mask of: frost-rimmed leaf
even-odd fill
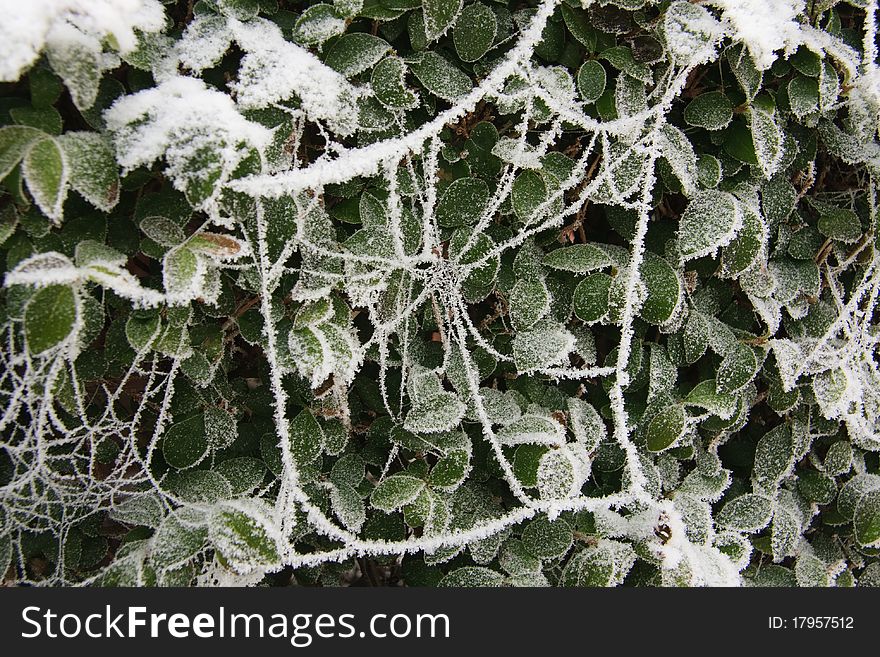
[[[6,177],[25,155],[32,143],[45,136],[43,132],[33,127],[18,125],[11,125],[0,128],[0,180]]]
[[[514,338],[513,345],[514,362],[518,370],[524,373],[549,367],[560,363],[564,360],[574,347],[575,340],[573,335],[561,325],[550,322],[540,322],[527,331],[518,331]]]
[[[880,490],[873,490],[862,496],[856,506],[853,522],[856,538],[860,545],[868,547],[876,547],[880,542]]]
[[[164,437],[162,449],[164,458],[168,464],[177,469],[186,469],[197,465],[208,453],[209,445],[205,431],[204,417],[201,413],[170,426]]]
[[[550,309],[551,298],[545,282],[538,278],[523,278],[518,280],[511,292],[509,302],[511,320],[518,330],[528,329],[535,325]]]
[[[74,290],[70,286],[54,284],[39,289],[29,300],[25,309],[24,325],[28,348],[31,353],[40,354],[59,344],[69,336],[77,323],[78,307]]]
[[[714,131],[723,129],[729,125],[733,117],[733,105],[726,95],[720,92],[713,91],[699,95],[684,108],[684,119],[688,124]]]
[[[37,204],[46,216],[56,223],[60,223],[63,215],[63,205],[68,191],[69,167],[66,158],[58,140],[47,137],[33,143],[24,157],[22,169],[28,188]]]
[[[430,51],[422,54],[418,60],[410,64],[411,68],[416,77],[426,89],[436,96],[446,101],[453,102],[469,92],[472,87],[470,78],[441,55],[433,51]]]
[[[405,80],[406,66],[402,59],[392,56],[383,59],[374,67],[371,78],[371,85],[378,101],[390,109],[410,109],[418,105],[418,99],[415,93],[406,87]]]
[[[694,259],[715,253],[719,248],[727,245],[735,238],[743,223],[743,213],[739,204],[730,193],[713,190],[706,190],[699,193],[691,200],[680,219],[678,236],[679,248],[684,259]]]
[[[745,387],[757,374],[759,367],[758,360],[753,349],[743,343],[727,353],[719,366],[716,376],[716,388],[719,393],[734,393]]]
[[[458,227],[476,223],[482,214],[489,198],[489,187],[482,179],[471,177],[457,179],[444,191],[436,209],[436,213],[438,224],[444,227]]]
[[[576,286],[573,297],[573,311],[578,318],[587,323],[597,322],[607,315],[610,306],[609,297],[613,279],[610,275],[601,272],[597,272],[588,275]]]
[[[208,525],[211,542],[227,563],[240,573],[247,573],[257,569],[270,570],[277,567],[281,559],[282,541],[280,529],[272,517],[270,507],[259,500],[236,500],[222,502],[212,509],[211,520]]]
[[[644,259],[640,272],[647,294],[639,311],[642,318],[653,324],[661,324],[669,320],[678,308],[681,302],[683,293],[682,285],[677,273],[664,258],[648,251],[644,255]]]
[[[337,13],[333,6],[324,3],[320,3],[306,8],[298,18],[293,29],[293,37],[296,42],[306,45],[310,45],[322,43],[333,37],[344,33],[347,24]]]
[[[586,273],[609,266],[612,262],[604,250],[592,244],[576,244],[556,249],[546,254],[543,259],[543,264],[554,269],[576,273]]]
[[[466,588],[489,587],[501,587],[505,577],[502,574],[488,568],[476,566],[465,566],[452,571],[443,577],[437,586],[445,587]]]
[[[496,16],[490,8],[478,1],[465,7],[458,16],[453,29],[453,40],[457,54],[462,61],[469,62],[475,62],[482,58],[491,47],[495,40],[498,28]]]
[[[367,70],[380,61],[391,48],[390,44],[379,37],[364,33],[350,33],[342,36],[336,41],[327,53],[323,63],[347,77],[352,77]]]
[[[453,392],[442,392],[435,396],[425,399],[420,399],[414,402],[413,407],[407,415],[404,426],[407,430],[417,433],[436,433],[450,430],[457,426],[464,416],[465,406]]]
[[[373,507],[386,512],[394,511],[414,501],[425,487],[425,481],[408,475],[391,475],[381,481],[372,493],[370,499]]]
[[[662,409],[651,420],[646,431],[646,444],[649,451],[654,452],[661,452],[673,446],[684,434],[686,426],[686,414],[683,406],[679,404],[672,404]]]
[[[422,4],[424,19],[425,35],[429,44],[445,33],[448,28],[455,22],[462,10],[463,4],[463,0],[422,0]]]
[[[754,103],[750,111],[752,140],[758,164],[765,178],[770,179],[777,170],[782,160],[783,154],[783,137],[779,127],[772,113]]]
[[[95,207],[106,212],[114,208],[119,201],[120,185],[118,169],[113,151],[106,139],[97,133],[83,132],[67,132],[58,139],[65,156],[65,160],[69,166],[70,185]]]
[[[604,92],[606,87],[607,75],[604,66],[597,60],[588,60],[582,64],[577,73],[577,87],[582,99],[587,103],[594,103],[601,97]]]
[[[717,519],[722,526],[742,532],[753,533],[761,530],[770,522],[772,511],[772,504],[768,498],[754,494],[746,493],[726,503],[719,513]]]

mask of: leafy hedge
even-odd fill
[[[6,264],[0,316],[0,568],[15,583],[130,585],[249,584],[563,585],[877,585],[880,581],[880,374],[875,361],[880,88],[877,53],[877,0],[542,0],[336,0],[318,3],[271,0],[59,0],[48,3],[6,3],[0,29],[0,247]]]

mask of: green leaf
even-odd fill
[[[320,3],[305,9],[295,23],[292,34],[294,41],[304,45],[312,45],[319,44],[345,32],[346,24],[344,20],[340,18],[333,6],[324,3]]]
[[[352,77],[367,70],[379,62],[391,48],[387,41],[378,37],[365,33],[350,33],[342,36],[335,42],[327,53],[323,63],[347,77]]]
[[[58,141],[53,138],[45,138],[33,143],[25,155],[22,170],[29,190],[35,201],[44,214],[57,224],[61,222],[63,214],[63,206],[68,190],[69,167]]]
[[[571,527],[566,521],[561,518],[551,521],[543,514],[530,521],[523,530],[522,537],[523,544],[530,553],[541,560],[554,559],[562,556],[571,548],[573,541],[573,535]]]
[[[577,88],[583,100],[587,103],[594,103],[601,97],[605,90],[607,77],[604,66],[597,60],[588,60],[580,66],[577,75]]]
[[[647,295],[639,312],[642,318],[652,324],[659,325],[671,319],[675,311],[679,306],[683,293],[682,286],[677,273],[665,259],[647,250],[640,270],[641,278],[647,289]]]
[[[789,103],[793,113],[800,119],[818,110],[819,100],[819,88],[818,81],[813,78],[799,76],[791,79],[787,87]]]
[[[279,563],[281,548],[280,532],[271,517],[268,505],[257,500],[236,500],[222,502],[213,509],[208,527],[211,541],[224,560],[240,573],[247,573],[254,570],[271,568]]]
[[[436,216],[439,225],[443,227],[457,227],[475,224],[481,216],[488,202],[489,194],[489,188],[484,180],[477,178],[466,177],[455,180],[444,192],[436,208]]]
[[[568,30],[575,39],[589,52],[595,51],[597,43],[597,33],[590,23],[589,17],[586,11],[580,8],[576,8],[564,3],[561,6],[563,19]]]
[[[606,267],[612,264],[605,250],[591,244],[575,244],[570,246],[555,249],[544,256],[543,264],[554,269],[577,273],[585,273]]]
[[[747,48],[742,44],[735,44],[727,49],[726,54],[726,58],[730,64],[736,78],[749,100],[753,100],[761,88],[763,77],[763,72],[758,70]]]
[[[733,118],[733,105],[726,95],[720,92],[710,92],[699,95],[687,105],[684,111],[684,119],[688,124],[710,130],[719,130],[728,126]]]
[[[740,343],[725,355],[716,374],[716,388],[718,393],[733,393],[740,390],[753,380],[759,370],[759,364],[753,349],[747,345]]]
[[[94,105],[99,89],[102,70],[101,61],[102,55],[100,47],[92,47],[92,39],[75,38],[73,39],[60,39],[58,43],[47,48],[47,54],[50,65],[54,71],[64,82],[77,108],[81,110],[86,110]],[[98,46],[97,39],[93,43]]]
[[[632,547],[627,543],[605,539],[600,539],[598,545],[591,545],[573,555],[566,565],[560,578],[560,585],[567,587],[612,587],[621,585],[636,561],[636,554]]]
[[[360,531],[366,519],[365,504],[359,493],[350,484],[336,484],[331,489],[330,496],[331,506],[334,513],[348,530],[355,532]]]
[[[0,129],[0,180],[6,178],[27,152],[31,144],[46,136],[43,132],[32,127],[15,125],[17,126],[5,126]]]
[[[876,547],[880,542],[880,490],[873,490],[862,496],[856,506],[853,523],[856,539],[860,545],[868,547]]]
[[[549,367],[560,364],[567,356],[574,346],[574,336],[561,325],[550,322],[539,322],[536,326],[528,330],[520,331],[514,336],[513,347],[514,363],[519,371],[524,373]]]
[[[371,85],[376,96],[380,103],[390,109],[397,110],[414,108],[418,103],[418,98],[414,92],[407,88],[405,82],[406,66],[401,58],[394,56],[383,58],[374,68],[371,78]]]
[[[451,430],[458,425],[464,416],[465,406],[454,393],[444,391],[432,397],[415,401],[405,420],[404,428],[415,433],[433,433]]]
[[[509,302],[511,320],[518,331],[530,328],[550,311],[550,295],[544,282],[538,278],[521,278],[516,283],[510,295]]]
[[[481,59],[491,47],[495,40],[497,32],[497,22],[494,12],[485,5],[478,1],[465,7],[459,16],[453,29],[453,40],[457,54],[462,61],[469,62],[475,62]]]
[[[752,478],[757,488],[773,493],[779,481],[789,473],[795,462],[795,447],[789,427],[785,424],[781,424],[765,433],[758,442],[755,454],[755,461],[752,473]]]
[[[454,570],[450,572],[441,579],[438,586],[443,587],[465,588],[490,587],[501,587],[504,579],[502,574],[485,567],[473,566],[465,566]]]
[[[772,504],[768,498],[754,494],[748,493],[735,498],[726,503],[719,513],[717,519],[719,523],[726,528],[749,533],[753,533],[761,530],[770,522],[772,511]]]
[[[203,414],[200,413],[171,426],[164,436],[162,450],[166,463],[179,470],[190,468],[202,461],[207,454],[209,446],[206,434]]]
[[[811,198],[810,202],[819,214],[818,227],[820,232],[830,238],[846,243],[855,243],[862,235],[862,227],[858,215],[852,210],[848,208],[843,208]]]
[[[110,211],[119,202],[120,181],[114,153],[106,139],[97,133],[83,132],[69,132],[58,138],[65,155],[65,160],[69,165],[70,185],[96,208],[106,212]]]
[[[161,334],[161,320],[158,314],[144,318],[133,315],[126,321],[125,330],[126,337],[129,343],[135,351],[140,351],[145,348],[151,339],[157,339]]]
[[[25,334],[29,351],[34,354],[40,354],[64,341],[70,334],[76,323],[78,313],[75,292],[71,287],[64,285],[50,285],[38,290],[28,301],[25,309],[24,320]]]
[[[303,466],[317,459],[321,455],[323,439],[323,430],[313,415],[308,409],[303,409],[290,423],[290,444],[291,452],[298,465]]]
[[[541,218],[532,216],[536,209],[548,199],[548,189],[545,180],[539,173],[531,170],[523,170],[514,181],[511,193],[511,200],[515,214],[522,221],[528,225],[536,222]]]
[[[710,379],[699,383],[689,392],[685,399],[685,405],[696,406],[705,410],[724,419],[728,419],[732,417],[736,409],[736,398],[732,395],[717,392],[717,386],[714,379]]]
[[[428,482],[432,487],[436,487],[448,489],[453,489],[459,486],[464,480],[470,469],[470,455],[468,451],[464,449],[452,449],[437,462],[431,470]]]
[[[782,159],[783,153],[783,137],[781,131],[774,118],[772,113],[757,104],[753,104],[750,110],[752,143],[754,147],[757,162],[765,178],[770,179],[777,170]]]
[[[605,317],[609,310],[609,295],[613,279],[610,275],[600,272],[587,275],[576,287],[573,294],[573,309],[576,316],[586,323],[594,323]]]
[[[763,219],[754,209],[747,205],[741,205],[743,213],[743,226],[731,243],[721,249],[721,271],[725,277],[734,277],[745,271],[754,263],[764,247],[767,239],[767,229]]]
[[[182,246],[171,249],[166,255],[163,261],[163,281],[166,292],[170,295],[186,297],[195,295],[204,270],[204,266],[194,252],[182,244]]]
[[[398,474],[387,477],[381,481],[371,494],[371,504],[377,509],[388,512],[394,511],[414,501],[425,487],[425,482],[421,479],[407,475]]]
[[[417,78],[428,91],[441,99],[452,102],[467,94],[472,89],[472,82],[468,76],[442,56],[433,51],[422,53],[420,58],[410,65],[413,72]]]
[[[683,436],[686,425],[686,414],[683,406],[679,404],[672,404],[665,407],[651,419],[646,432],[646,439],[647,449],[652,452],[661,452],[671,447]]]
[[[463,0],[422,0],[425,29],[425,34],[429,44],[444,34],[446,30],[450,27],[462,11]]]
[[[715,253],[719,248],[727,245],[735,238],[743,222],[743,213],[734,197],[730,193],[713,190],[706,190],[699,193],[691,200],[680,219],[678,237],[680,253],[685,260],[697,258]]]

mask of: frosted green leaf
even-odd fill
[[[687,260],[701,257],[715,253],[719,248],[727,245],[735,238],[743,223],[743,213],[734,197],[730,193],[713,190],[706,190],[697,194],[690,202],[680,218],[678,236],[679,248],[683,259]]]
[[[152,494],[132,496],[113,506],[110,513],[113,519],[129,525],[139,525],[154,528],[159,527],[164,517],[164,508],[157,494]]]
[[[520,173],[514,181],[511,193],[511,200],[516,217],[527,224],[535,223],[541,218],[532,216],[536,209],[547,200],[548,192],[545,180],[538,172],[527,170]]]
[[[50,285],[38,290],[27,302],[24,315],[24,326],[28,349],[32,354],[40,354],[59,344],[69,336],[77,321],[77,304],[74,289],[65,285]]]
[[[569,397],[567,401],[571,429],[577,441],[581,443],[588,453],[595,450],[606,436],[607,430],[604,423],[595,408],[590,404],[580,399]]]
[[[497,20],[493,11],[485,5],[478,1],[465,7],[458,16],[453,29],[453,40],[456,51],[461,60],[467,62],[474,62],[482,58],[494,43],[497,31]],[[444,0],[451,3],[456,0]]]
[[[450,572],[441,579],[437,586],[459,588],[496,587],[502,586],[504,579],[502,574],[488,568],[476,566],[465,566],[454,570]]]
[[[821,560],[809,553],[798,555],[794,569],[797,585],[803,587],[825,587],[829,586],[829,574],[826,566]]]
[[[736,78],[749,100],[754,99],[761,87],[763,79],[763,72],[757,68],[747,48],[741,44],[735,44],[727,49],[726,54],[726,58],[730,64]]]
[[[68,192],[69,166],[57,139],[47,137],[33,143],[25,155],[22,170],[30,192],[41,211],[55,223],[60,223],[63,215],[63,204]]]
[[[93,105],[98,94],[102,70],[102,55],[99,43],[93,39],[74,29],[75,37],[62,39],[47,49],[48,60],[54,72],[62,79],[78,109],[85,110]]]
[[[356,454],[349,453],[341,456],[332,467],[330,474],[330,480],[335,484],[339,486],[348,485],[354,487],[358,486],[364,479],[365,471],[365,465],[362,457]]]
[[[373,506],[377,509],[388,512],[394,511],[414,501],[425,487],[425,482],[421,479],[407,475],[392,475],[382,480],[373,491],[370,498]]]
[[[342,36],[335,42],[327,53],[324,63],[331,68],[348,77],[352,77],[367,70],[379,62],[392,47],[384,39],[365,33],[350,33]]]
[[[562,556],[571,548],[573,540],[572,528],[564,519],[558,519],[551,522],[546,515],[540,515],[527,524],[523,530],[522,537],[523,544],[528,551],[537,558],[544,560],[557,558]]]
[[[57,139],[65,155],[65,160],[69,167],[70,185],[96,208],[106,212],[110,211],[119,202],[120,181],[114,153],[106,138],[96,133],[84,132],[68,132]]]
[[[753,349],[747,345],[741,343],[725,355],[716,374],[716,388],[719,393],[734,393],[745,387],[757,374],[759,367],[758,361]]]
[[[811,198],[811,205],[819,212],[818,228],[820,232],[828,237],[846,243],[855,243],[861,236],[863,231],[858,215],[852,210],[848,208],[843,208]]]
[[[635,563],[637,556],[632,547],[627,543],[601,538],[597,546],[589,546],[573,555],[566,565],[560,578],[560,585],[567,587],[613,587],[621,585]]]
[[[615,68],[627,74],[636,79],[648,84],[653,83],[653,76],[650,68],[646,65],[636,61],[633,56],[632,50],[626,46],[614,46],[601,52],[600,57],[606,60]]]
[[[463,0],[422,0],[422,4],[425,29],[425,35],[429,44],[444,34],[449,27],[455,22],[462,10]]]
[[[703,7],[686,2],[672,2],[663,17],[663,26],[668,48],[675,57],[684,61],[698,63],[714,55],[714,42],[724,33],[721,24]]]
[[[837,476],[848,473],[851,468],[853,460],[853,450],[852,445],[847,441],[841,440],[834,443],[829,447],[824,459],[823,469],[828,475]]]
[[[414,74],[429,92],[446,101],[453,102],[469,92],[472,87],[471,79],[459,69],[442,56],[432,51],[421,54],[420,58],[410,65]]]
[[[619,118],[635,116],[647,110],[647,99],[645,83],[629,75],[625,74],[618,76],[614,90],[615,107]],[[620,185],[621,189],[626,185]]]
[[[235,417],[229,412],[224,409],[217,407],[210,407],[205,410],[204,419],[205,431],[210,447],[215,450],[223,449],[231,445],[235,441],[238,436],[238,432]]]
[[[360,13],[364,8],[364,0],[333,0],[333,5],[339,13],[341,15],[349,17],[353,17]]]
[[[578,495],[578,484],[582,482],[577,473],[578,467],[574,456],[569,449],[564,447],[549,450],[542,455],[538,463],[536,484],[541,498],[546,500],[555,499],[565,499]]]
[[[296,22],[293,29],[293,40],[304,45],[312,45],[322,43],[333,37],[344,33],[346,26],[345,22],[337,13],[333,6],[324,3],[320,3],[305,9]]]
[[[783,152],[783,136],[772,114],[758,105],[752,104],[750,113],[752,142],[758,164],[765,178],[771,178],[778,168],[782,160]]]
[[[432,487],[436,487],[448,489],[453,489],[459,486],[464,480],[470,469],[470,452],[464,449],[452,449],[436,463],[432,469],[429,478],[429,483]]]
[[[232,496],[241,496],[250,495],[262,484],[266,471],[266,467],[261,459],[246,457],[226,459],[215,467],[215,471],[222,475],[230,483]]]
[[[717,158],[709,154],[700,154],[697,161],[697,179],[700,185],[704,188],[712,188],[717,187],[721,180],[722,174],[721,163]]]
[[[574,336],[561,325],[550,322],[539,323],[528,331],[518,331],[514,338],[513,345],[514,363],[520,372],[525,373],[559,364],[565,359],[574,347]]]
[[[213,509],[208,527],[211,541],[224,560],[240,573],[246,573],[259,569],[269,569],[278,565],[281,558],[281,534],[270,515],[270,508],[260,500],[234,500],[220,503]]]
[[[502,445],[520,445],[524,444],[560,446],[565,444],[565,430],[559,423],[548,417],[532,414],[527,414],[506,426],[498,432],[497,438]]]
[[[510,317],[518,331],[533,327],[550,309],[550,294],[543,280],[539,278],[521,278],[515,284],[509,298]]]
[[[190,296],[196,293],[204,267],[192,250],[183,245],[170,250],[163,260],[163,281],[165,289],[170,295]]]
[[[158,569],[170,569],[180,565],[192,558],[203,549],[207,536],[207,530],[203,527],[192,526],[183,522],[180,513],[172,513],[166,517],[152,538],[150,556],[152,564]]]
[[[788,84],[787,88],[789,103],[793,113],[800,119],[818,110],[819,98],[819,89],[817,79],[801,76],[793,77]]]
[[[661,324],[669,320],[679,306],[683,292],[680,280],[676,272],[665,259],[647,250],[640,271],[642,281],[646,287],[647,295],[643,302],[639,312],[642,318],[652,324]]]
[[[604,250],[592,244],[576,244],[556,249],[546,254],[543,259],[543,264],[554,269],[576,273],[585,273],[608,266],[612,263]]]
[[[331,506],[334,513],[349,531],[358,532],[360,531],[366,519],[365,505],[360,495],[351,485],[343,483],[335,485],[331,488],[330,495]]]
[[[162,449],[164,458],[169,465],[180,470],[192,467],[202,461],[208,453],[209,445],[205,430],[204,416],[200,413],[175,424],[170,427],[164,436]]]
[[[773,518],[771,526],[771,547],[774,561],[779,561],[788,556],[792,556],[796,551],[797,543],[802,531],[800,520],[790,509],[781,504],[776,504],[773,514]]]
[[[672,404],[665,407],[651,419],[646,432],[646,444],[649,451],[654,452],[661,452],[673,446],[683,435],[686,427],[686,414],[683,406],[679,404]]]
[[[717,392],[717,387],[714,379],[710,379],[697,384],[688,394],[684,400],[685,405],[695,406],[703,409],[723,419],[728,419],[732,417],[736,409],[736,398],[732,395]]]
[[[838,494],[837,505],[837,510],[844,518],[849,519],[853,518],[859,502],[866,494],[873,491],[880,490],[880,476],[869,473],[859,473],[854,476],[842,486]]]
[[[178,245],[186,239],[186,236],[182,229],[174,222],[164,217],[158,216],[148,216],[141,221],[140,227],[146,236],[163,246],[169,247]]]
[[[725,277],[734,277],[746,270],[754,263],[764,247],[767,239],[767,229],[763,219],[754,209],[744,203],[741,207],[743,214],[743,226],[731,243],[721,249],[721,271]]]
[[[605,90],[606,86],[606,72],[604,66],[597,60],[589,60],[583,63],[577,72],[577,88],[583,100],[587,103],[594,103],[601,97]]]
[[[31,144],[45,136],[41,130],[27,126],[16,125],[0,127],[0,180],[9,175],[12,170],[21,160],[28,150]]]
[[[464,416],[465,406],[453,392],[442,392],[435,396],[425,399],[421,399],[414,401],[412,409],[408,413],[403,427],[415,433],[433,433],[451,430],[459,424]]]
[[[856,539],[860,545],[868,547],[876,547],[880,542],[880,490],[874,490],[863,495],[856,505],[853,523]]]
[[[317,326],[331,321],[333,314],[333,308],[332,304],[327,298],[319,299],[305,304],[297,311],[293,325],[295,330],[301,329],[312,326]]]
[[[726,503],[717,516],[719,524],[729,529],[750,533],[760,531],[770,522],[772,511],[771,500],[755,494],[747,493],[736,498]]]
[[[609,310],[609,295],[613,279],[610,275],[600,272],[587,275],[575,288],[573,296],[573,309],[576,316],[586,323],[594,323],[605,317]]]
[[[659,143],[661,152],[675,175],[681,183],[683,192],[688,196],[694,194],[699,174],[697,157],[692,144],[683,132],[670,124],[665,124],[661,129],[659,136]],[[710,187],[715,185],[704,185]]]
[[[755,461],[752,473],[752,477],[756,487],[772,492],[780,480],[788,474],[793,466],[796,457],[794,444],[789,427],[784,423],[766,432],[758,442],[755,455]]]
[[[373,70],[371,78],[371,85],[376,97],[382,105],[394,110],[410,109],[418,105],[418,98],[414,92],[407,88],[405,82],[406,66],[400,57],[393,56],[385,58],[378,63]]]
[[[323,440],[323,431],[314,416],[308,409],[303,409],[290,423],[290,447],[292,455],[299,465],[304,465],[313,461],[319,457],[321,453]]]
[[[729,125],[733,117],[733,105],[726,95],[720,92],[708,92],[698,96],[685,107],[684,118],[688,124],[710,130],[721,130]]]
[[[482,214],[488,201],[489,195],[489,187],[483,180],[478,178],[467,177],[457,179],[450,184],[443,193],[437,206],[436,213],[438,224],[444,227],[456,227],[465,226],[476,223]]]
[[[580,8],[576,8],[564,3],[561,5],[562,15],[566,26],[573,37],[590,52],[595,51],[597,42],[597,31],[591,26],[589,17],[586,11]]]
[[[840,90],[840,81],[836,70],[831,62],[827,59],[823,59],[820,73],[818,81],[819,105],[820,110],[824,112],[830,109],[837,101]]]

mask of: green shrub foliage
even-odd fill
[[[875,358],[880,267],[877,255],[880,83],[877,53],[877,0],[540,0],[197,0],[74,0],[39,4],[35,21],[0,20],[0,250],[5,264],[0,313],[0,568],[7,582],[106,585],[286,584],[529,585],[876,585],[880,580],[880,375]]]

